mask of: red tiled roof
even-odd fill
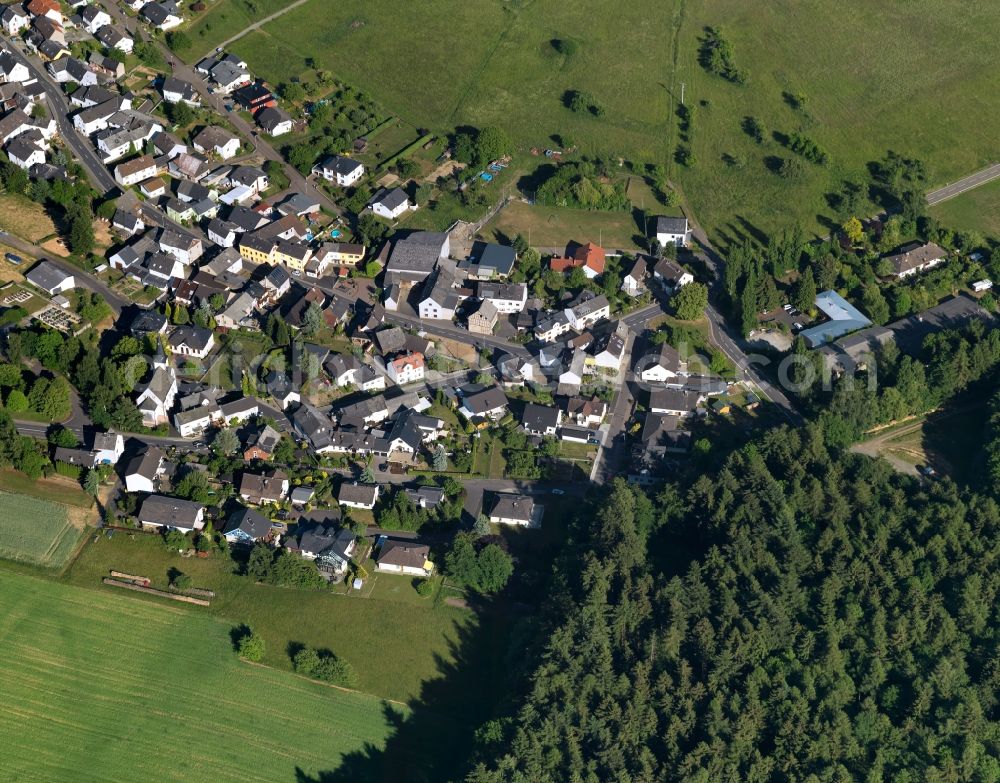
[[[572,268],[583,265],[582,262],[574,258],[554,257],[550,261],[550,267],[553,271],[560,272],[564,272]]]
[[[574,256],[579,265],[586,266],[599,274],[603,273],[605,267],[606,255],[604,249],[589,241],[587,244],[582,246],[575,251]]]

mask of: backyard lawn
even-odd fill
[[[98,783],[109,781],[181,781],[191,783],[316,780],[339,767],[345,758],[381,751],[394,724],[409,711],[364,694],[345,692],[302,679],[289,673],[238,661],[231,648],[230,624],[205,615],[109,593],[80,589],[46,580],[0,571],[0,603],[5,608],[0,630],[5,709],[0,710],[0,730],[6,738],[0,760],[0,778],[5,780]],[[370,773],[351,776],[359,782],[384,780],[386,772],[369,765]]]

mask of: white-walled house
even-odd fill
[[[374,196],[369,205],[373,213],[390,220],[398,217],[412,208],[407,195],[400,187],[390,189],[383,189]]]
[[[662,248],[671,245],[678,247],[685,247],[690,242],[690,227],[686,217],[667,217],[661,216],[656,218],[655,231],[655,239]]]
[[[395,359],[388,363],[386,368],[389,378],[398,385],[403,385],[423,380],[425,373],[425,362],[422,353],[413,353]]]
[[[314,175],[319,176],[328,181],[333,182],[342,187],[349,187],[358,181],[364,174],[364,166],[358,161],[339,155],[326,158],[312,169]]]

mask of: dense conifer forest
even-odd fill
[[[682,488],[669,487],[652,501],[619,481],[578,520],[552,582],[544,633],[534,654],[537,665],[506,714],[481,727],[467,783],[651,783],[655,781],[758,783],[781,781],[895,783],[1000,780],[1000,662],[996,600],[1000,546],[1000,510],[992,497],[962,490],[949,480],[922,482],[895,474],[885,462],[828,449],[820,426],[779,430],[731,455],[719,469]]]

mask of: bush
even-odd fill
[[[429,597],[433,594],[435,585],[434,582],[429,579],[418,579],[415,588],[416,592],[422,597]]]
[[[238,653],[239,657],[245,660],[253,662],[258,662],[262,660],[265,652],[265,644],[263,638],[252,630],[248,629],[248,632],[241,637],[238,643]]]
[[[320,651],[313,648],[304,647],[293,655],[293,667],[296,672],[305,676],[345,687],[351,687],[357,684],[357,676],[350,664],[340,659],[331,652],[327,650]]]

